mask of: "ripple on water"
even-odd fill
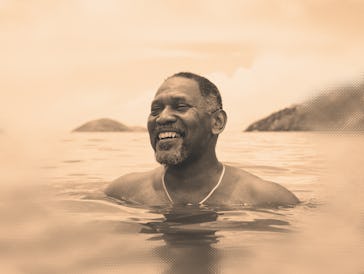
[[[61,162],[65,163],[76,163],[83,162],[83,160],[65,160]]]

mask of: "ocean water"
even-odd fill
[[[125,173],[148,170],[157,166],[146,133],[70,133],[57,135],[47,149],[40,141],[30,147],[17,143],[17,148],[23,151],[28,150],[28,157],[14,156],[5,135],[0,137],[5,152],[0,160],[4,165],[1,188],[0,265],[3,273],[349,273],[364,273],[364,134],[294,133],[246,133],[233,131],[224,133],[220,136],[217,149],[219,159],[226,163],[246,170],[265,179],[282,184],[294,193],[302,201],[298,206],[285,208],[220,208],[197,207],[175,208],[149,208],[134,207],[106,198],[102,191],[109,182]]]

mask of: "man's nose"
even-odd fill
[[[161,113],[160,112],[156,120],[157,123],[163,125],[161,124],[165,124],[172,123],[176,121],[176,118],[174,114],[172,109],[169,107],[165,107]]]

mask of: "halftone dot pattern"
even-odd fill
[[[322,92],[317,96],[304,102],[304,103],[291,106],[276,112],[250,125],[245,131],[324,131],[336,134],[343,132],[348,132],[359,133],[364,131],[364,82],[360,82],[352,85],[333,87]]]
[[[213,274],[217,273],[221,273],[219,269],[219,251],[213,247],[208,243],[203,244],[199,242],[194,243],[187,240],[185,244],[177,245],[167,245],[159,248],[157,253],[166,264],[166,267],[162,273],[166,274],[185,273],[190,273],[194,274],[205,273]],[[186,234],[184,238],[188,239],[189,238]]]

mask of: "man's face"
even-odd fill
[[[202,153],[207,150],[208,141],[212,137],[211,128],[210,115],[207,111],[207,107],[204,98],[199,90],[198,83],[194,80],[182,77],[173,77],[166,80],[158,90],[152,103],[151,108],[151,112],[148,118],[148,128],[151,144],[155,152],[156,158],[159,163],[169,165],[176,165],[180,164],[189,158]]]

